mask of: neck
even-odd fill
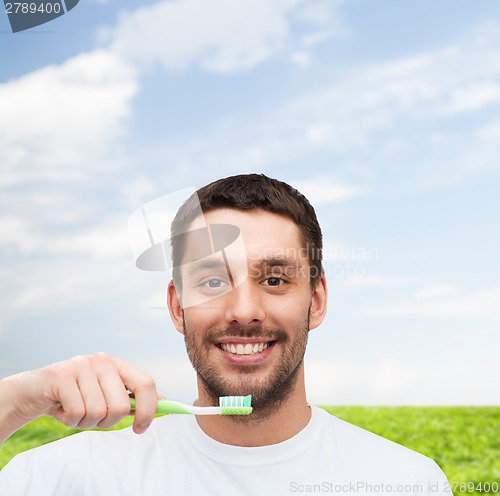
[[[295,386],[288,398],[277,407],[275,411],[263,418],[259,418],[257,411],[245,418],[226,416],[197,416],[196,418],[199,426],[207,435],[219,442],[232,445],[250,447],[271,445],[282,442],[292,437],[302,430],[310,420],[311,412],[306,399],[303,367],[301,367]],[[199,380],[199,398],[196,404],[206,406],[211,405],[211,400]],[[255,419],[251,418],[255,413]]]

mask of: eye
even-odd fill
[[[278,277],[270,277],[266,279],[265,279],[262,284],[268,286],[276,287],[280,286],[286,282],[286,281]]]
[[[228,286],[227,282],[220,279],[215,278],[211,278],[211,279],[206,280],[199,285],[203,288],[210,289],[219,289]]]

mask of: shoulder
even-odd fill
[[[128,494],[127,484],[132,487],[142,480],[141,474],[149,473],[155,476],[162,471],[163,453],[166,446],[171,447],[175,441],[178,432],[177,419],[166,417],[155,419],[146,433],[137,436],[130,428],[113,431],[84,431],[22,453],[13,458],[0,473],[0,494],[22,494],[28,496],[52,496],[57,486],[58,494],[73,495],[81,495],[83,486],[87,488],[86,495],[95,486],[98,495],[99,487],[115,488],[116,492],[112,492],[107,494]],[[135,493],[140,493],[142,489],[139,484]]]
[[[428,474],[434,476],[438,473],[442,475],[441,471],[435,462],[431,458],[371,432],[340,419],[322,409],[316,408],[318,416],[322,417],[329,438],[342,458],[349,460],[352,467],[361,467],[372,474],[391,473],[422,475]]]
[[[64,487],[68,494],[79,494],[79,488],[84,480],[86,452],[87,448],[85,433],[79,433],[19,454],[12,459],[0,472],[0,493],[4,494],[4,490],[8,490],[5,494],[17,494],[43,496],[53,495],[53,488],[59,486]],[[63,472],[60,468],[65,467]]]

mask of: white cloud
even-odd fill
[[[16,271],[6,272],[2,289],[2,298],[7,302],[6,307],[11,315],[34,315],[40,312],[59,312],[63,309],[82,306],[92,303],[96,303],[104,299],[111,300],[115,295],[124,294],[129,298],[133,297],[133,289],[129,284],[130,274],[133,270],[133,264],[126,261],[109,259],[100,261],[75,257],[70,260],[45,260],[44,264],[29,262],[24,262],[23,269],[27,272],[20,274]]]
[[[494,81],[489,81],[485,82],[474,82],[466,86],[457,88],[451,93],[449,103],[445,106],[446,111],[452,114],[455,114],[467,111],[474,111],[486,106],[500,101],[500,85]]]
[[[301,3],[294,16],[295,17],[302,22],[320,26],[330,26],[335,25],[340,31],[341,19],[339,15],[339,8],[344,2],[344,0],[330,0],[326,1],[322,0],[309,0],[306,2],[301,2]],[[331,8],[335,5],[335,9]]]
[[[291,62],[299,68],[304,70],[309,68],[311,64],[311,57],[309,53],[305,51],[299,51],[291,54],[290,58]]]
[[[109,216],[101,225],[90,227],[73,226],[55,231],[46,223],[41,225],[34,219],[29,220],[13,217],[2,220],[2,235],[0,239],[0,253],[5,256],[1,273],[0,298],[3,307],[0,313],[0,334],[8,334],[10,327],[23,319],[34,321],[41,315],[60,314],[67,308],[76,309],[108,301],[127,300],[129,305],[143,297],[152,287],[151,278],[139,277],[139,271],[135,268],[127,232],[126,217],[113,220],[113,216]]]
[[[354,197],[358,196],[363,193],[360,188],[353,185],[349,185],[335,180],[330,177],[314,177],[306,180],[296,181],[292,181],[290,184],[307,197],[311,201],[313,205],[322,205],[330,203],[342,202]]]
[[[487,50],[473,42],[464,47],[460,45],[385,63],[376,63],[362,67],[348,75],[343,82],[299,99],[289,105],[289,112],[305,111],[305,116],[311,116],[314,120],[306,129],[313,140],[327,143],[327,138],[334,137],[346,126],[351,126],[351,133],[357,132],[361,136],[392,125],[396,119],[434,117],[451,113],[462,113],[472,111],[500,101],[500,87],[497,82],[500,71],[496,59],[498,40],[492,39]],[[365,141],[353,139],[353,144]],[[480,50],[481,61],[477,61]]]
[[[483,126],[478,129],[476,134],[479,139],[485,144],[492,143],[500,143],[500,121],[495,121],[487,124]]]
[[[54,225],[59,224],[59,229],[49,229],[47,225],[40,225],[40,217],[34,216],[30,218],[12,215],[3,217],[1,223],[2,236],[0,238],[0,247],[12,253],[28,255],[35,253],[39,255],[67,255],[71,256],[84,255],[88,257],[103,258],[112,258],[116,259],[131,256],[131,248],[127,230],[127,217],[109,215],[103,220],[99,220],[96,225],[85,227],[67,227],[63,230],[60,225],[64,224],[64,217],[54,219]],[[64,210],[64,204],[61,204],[60,208]],[[47,223],[47,217],[42,222]]]
[[[59,235],[57,239],[54,239],[52,245],[46,245],[46,248],[53,253],[76,254],[85,254],[93,257],[102,258],[110,258],[117,259],[131,256],[130,242],[127,233],[126,226],[123,218],[120,223],[108,223],[105,225],[81,230],[69,235]]]
[[[352,289],[387,288],[394,287],[409,286],[417,284],[423,279],[419,276],[394,276],[379,274],[374,274],[372,275],[366,275],[362,277],[351,276],[346,278],[343,282],[339,283],[340,287]]]
[[[452,295],[458,293],[458,288],[453,285],[440,285],[432,286],[420,289],[414,293],[417,299],[436,299]]]
[[[115,54],[105,50],[96,50],[73,57],[62,64],[48,66],[6,83],[0,85],[0,107],[2,111],[2,119],[0,123],[0,159],[1,167],[0,184],[10,185],[25,181],[72,179],[81,178],[84,171],[96,170],[106,158],[108,166],[112,165],[118,152],[118,139],[123,136],[124,124],[130,112],[130,102],[137,90],[134,70]]]
[[[278,55],[285,54],[295,45],[301,45],[293,30],[294,19],[309,26],[312,37],[318,31],[317,27],[325,24],[329,18],[339,26],[341,25],[337,11],[342,1],[333,2],[322,0],[308,3],[303,0],[241,0],[237,2],[230,0],[183,0],[179,1],[165,1],[120,14],[119,25],[103,31],[101,36],[114,51],[129,59],[141,63],[160,62],[166,70],[180,71],[194,65],[208,71],[223,72],[247,70]],[[327,36],[323,27],[320,31],[324,40],[336,33],[331,27]],[[317,37],[317,42],[323,41]]]
[[[494,288],[478,291],[473,293],[456,295],[456,291],[448,292],[444,294],[441,287],[441,298],[434,290],[434,294],[427,292],[422,299],[422,294],[418,295],[420,297],[408,302],[393,303],[390,305],[386,305],[374,307],[367,307],[363,309],[357,309],[357,315],[368,317],[381,317],[379,318],[410,316],[431,317],[441,317],[500,316],[500,288]]]
[[[128,264],[133,265],[127,232],[126,218],[109,212],[100,215],[98,202],[82,200],[85,181],[105,166],[107,174],[116,165],[132,99],[137,89],[136,72],[115,54],[105,50],[97,50],[70,58],[61,65],[51,65],[0,85],[0,107],[3,111],[0,126],[0,185],[8,187],[0,198],[2,209],[0,248],[14,263],[3,273],[1,290],[5,308],[2,319],[5,323],[27,314],[50,308],[58,309],[94,301],[115,291],[121,264],[126,256]],[[77,179],[81,182],[76,196],[71,188],[54,188],[55,181],[67,185]],[[48,187],[30,188],[32,183]],[[90,264],[91,258],[99,261]]]
[[[217,170],[221,173],[288,167],[334,171],[338,177],[352,177],[353,171],[368,182],[384,176],[385,180],[396,178],[394,185],[412,189],[460,182],[477,170],[498,169],[498,121],[493,121],[486,127],[481,120],[464,118],[471,113],[491,109],[498,105],[500,69],[498,62],[499,36],[492,34],[487,38],[470,36],[452,46],[396,60],[366,64],[355,69],[345,69],[335,83],[315,87],[313,91],[297,96],[261,115],[256,122],[255,116],[242,115],[214,127],[211,134],[171,146],[167,151],[173,162],[181,164],[187,177],[200,170]]]
[[[306,387],[309,401],[315,404],[358,405],[481,405],[498,403],[498,395],[492,394],[495,388],[494,379],[500,372],[498,365],[491,362],[471,365],[469,360],[458,359],[455,355],[434,363],[425,362],[421,364],[409,363],[396,359],[361,364],[352,362],[317,360],[306,361]]]

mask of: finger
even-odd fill
[[[110,361],[101,368],[98,378],[99,384],[107,406],[107,416],[101,420],[97,426],[104,429],[110,428],[119,422],[125,416],[130,414],[130,403],[127,389],[124,384],[117,368],[114,362]]]
[[[157,400],[164,400],[168,398],[164,395],[158,392],[157,393]],[[134,394],[132,393],[130,393],[128,394],[129,398],[135,398]]]
[[[49,414],[50,414],[65,425],[69,427],[75,427],[78,425],[85,415],[85,405],[79,388],[76,382],[68,381],[68,383],[61,386],[58,396],[60,405],[55,406]]]
[[[86,371],[78,377],[77,382],[85,407],[85,414],[76,427],[84,429],[96,427],[107,415],[108,411],[107,403],[96,375],[93,369],[90,373]]]
[[[132,392],[136,400],[135,417],[133,425],[133,430],[138,434],[145,432],[153,420],[157,407],[157,396],[156,385],[153,379],[143,372],[124,361],[119,359],[114,359],[121,378],[126,387]]]

